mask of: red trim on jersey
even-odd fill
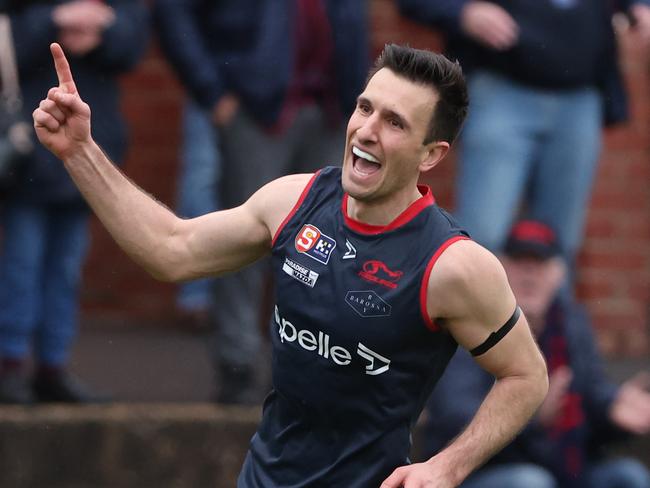
[[[378,225],[372,225],[355,220],[348,216],[348,201],[349,195],[345,193],[342,200],[342,211],[346,225],[351,229],[361,234],[374,235],[399,228],[417,216],[421,211],[435,203],[435,200],[429,187],[425,185],[418,185],[418,189],[422,196],[414,202],[390,223],[384,226]]]
[[[427,294],[429,278],[434,265],[442,253],[452,244],[460,240],[469,240],[469,237],[460,235],[450,238],[441,245],[432,257],[429,262],[424,273],[420,289],[420,306],[423,319],[428,328],[433,331],[438,331],[440,328],[430,317],[427,310]]]
[[[298,210],[304,201],[317,176],[322,172],[319,169],[310,179],[305,187],[302,192],[298,200],[289,213],[282,222],[276,231],[274,236],[272,240],[272,247],[274,246],[277,239],[279,235],[282,230],[295,214]]]

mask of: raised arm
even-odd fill
[[[398,468],[383,484],[382,488],[435,486],[441,488],[458,486],[469,474],[505,446],[525,426],[545,397],[548,387],[548,378],[544,360],[532,336],[525,317],[521,314],[512,329],[491,347],[475,357],[479,365],[496,378],[495,384],[483,401],[477,413],[463,432],[448,446],[425,463]],[[432,318],[443,319],[443,324],[462,347],[471,351],[485,343],[493,332],[497,331],[512,318],[516,303],[502,266],[494,256],[474,242],[465,240],[454,243],[440,257],[431,276],[428,291],[428,310]]]
[[[58,44],[52,44],[51,49],[60,86],[51,89],[33,114],[35,130],[41,143],[60,158],[84,197],[115,240],[133,259],[155,277],[169,281],[176,281],[208,275],[217,275],[243,267],[270,251],[273,234],[298,198],[310,175],[299,175],[282,178],[265,186],[240,207],[188,220],[181,219],[134,184],[112,164],[92,138],[90,128],[90,108],[79,96],[66,57]]]

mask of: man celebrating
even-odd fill
[[[90,136],[89,109],[78,94],[66,59],[58,44],[51,45],[59,83],[33,113],[38,139],[59,157],[99,218],[123,249],[156,278],[174,281],[232,272],[270,253],[278,285],[272,329],[273,347],[273,390],[266,401],[262,422],[253,439],[238,482],[239,488],[280,486],[453,487],[510,440],[521,429],[545,397],[548,383],[544,362],[509,287],[502,267],[494,256],[471,240],[435,202],[428,188],[416,185],[421,172],[431,170],[446,154],[461,125],[468,107],[465,83],[459,66],[434,53],[390,45],[379,58],[349,120],[342,168],[326,168],[314,174],[282,177],[262,187],[241,206],[188,220],[180,219],[133,184],[109,161]],[[429,393],[458,345],[472,351],[481,367],[498,379],[469,426],[453,443],[425,463],[408,465],[409,431]]]

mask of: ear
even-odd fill
[[[419,166],[420,172],[427,172],[436,166],[447,154],[450,148],[449,142],[444,141],[434,141],[424,146],[423,151],[423,156]]]

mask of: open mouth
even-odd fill
[[[363,175],[370,175],[377,172],[381,167],[381,165],[376,157],[371,154],[364,151],[355,146],[352,146],[353,164],[355,171]]]

